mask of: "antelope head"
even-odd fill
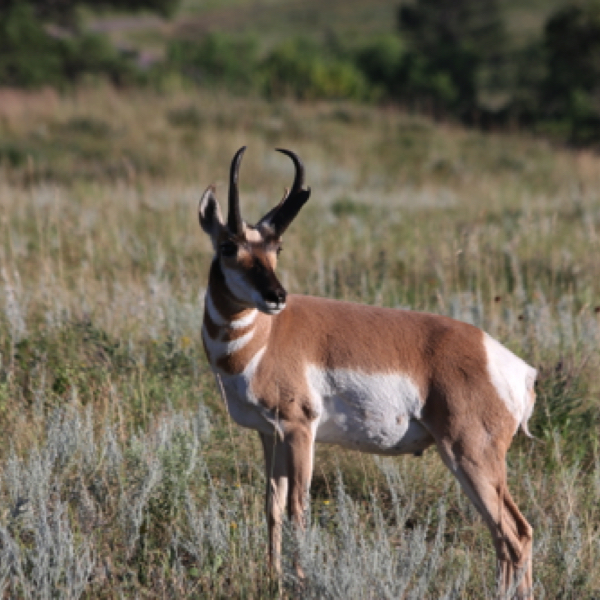
[[[277,205],[261,218],[254,227],[243,221],[240,213],[238,179],[240,164],[246,147],[241,147],[233,158],[230,171],[228,213],[227,223],[223,220],[219,205],[216,199],[214,186],[210,186],[203,194],[199,206],[199,219],[202,229],[210,236],[215,253],[215,259],[223,274],[226,287],[236,304],[244,308],[256,308],[269,315],[276,315],[285,308],[287,293],[275,273],[278,256],[282,249],[282,235],[310,196],[310,189],[304,189],[304,166],[296,154],[286,149],[276,149],[291,158],[295,167],[295,177],[291,188]]]

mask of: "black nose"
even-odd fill
[[[283,288],[279,287],[269,291],[263,295],[266,302],[272,302],[278,304],[285,304],[287,292]]]

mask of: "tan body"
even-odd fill
[[[273,239],[270,229],[242,225],[235,235],[235,255],[231,255],[232,234],[223,224],[210,189],[201,202],[201,226],[210,234],[217,249],[224,243],[225,251],[216,255],[211,269],[205,307],[203,339],[209,361],[223,386],[229,410],[238,424],[259,431],[263,444],[267,470],[267,512],[269,524],[270,554],[277,568],[281,546],[281,523],[284,509],[301,528],[313,467],[314,443],[331,443],[366,452],[393,455],[420,452],[434,443],[441,457],[480,512],[492,534],[497,554],[501,593],[515,581],[515,574],[522,576],[516,592],[518,598],[531,597],[532,583],[531,560],[532,529],[517,508],[506,486],[505,454],[519,425],[525,429],[533,407],[535,371],[476,327],[437,315],[375,307],[306,296],[287,295],[274,275],[278,235]]]

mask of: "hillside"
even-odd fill
[[[397,12],[401,2],[397,0],[335,0],[325,3],[314,0],[301,1],[295,0],[232,0],[207,2],[198,0],[184,0],[176,16],[168,22],[155,16],[127,16],[109,14],[101,17],[95,16],[89,18],[89,25],[92,29],[110,33],[116,41],[144,49],[161,50],[166,39],[181,38],[197,39],[207,32],[255,34],[266,47],[294,36],[314,37],[321,39],[325,36],[339,36],[342,40],[356,42],[397,31]],[[501,0],[499,4],[513,45],[519,47],[540,35],[544,21],[561,4],[561,0],[517,2],[513,0]]]
[[[485,527],[432,448],[422,458],[381,459],[323,446],[317,453],[310,535],[298,548],[307,579],[301,592],[293,572],[293,538],[287,535],[283,591],[265,569],[266,528],[262,512],[264,480],[261,452],[255,434],[230,423],[207,366],[200,337],[204,290],[212,250],[197,225],[196,208],[201,191],[212,182],[224,207],[229,161],[239,146],[249,145],[241,171],[242,212],[251,223],[278,200],[293,176],[290,163],[273,148],[291,148],[304,159],[313,196],[286,234],[279,272],[289,291],[446,314],[481,326],[539,370],[538,401],[530,426],[536,440],[518,434],[508,456],[509,483],[516,501],[535,529],[535,593],[548,598],[593,598],[600,594],[599,560],[600,408],[598,404],[600,349],[600,157],[588,151],[568,151],[525,135],[488,135],[381,108],[343,102],[266,101],[177,88],[161,93],[144,90],[119,91],[99,85],[68,93],[0,91],[0,428],[0,591],[3,596],[253,598],[310,596],[358,598],[412,595],[419,598],[494,597],[493,547]]]

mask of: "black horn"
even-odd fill
[[[289,150],[277,148],[276,150],[290,157],[294,163],[295,169],[295,175],[292,187],[289,192],[280,203],[266,214],[256,226],[264,226],[271,228],[279,236],[281,236],[298,213],[310,196],[310,188],[304,190],[304,180],[305,172],[303,163],[295,153]]]
[[[243,224],[240,211],[239,200],[239,193],[238,182],[239,170],[243,154],[246,149],[245,145],[236,152],[231,164],[229,187],[229,208],[227,225],[232,234],[238,235],[243,232]]]
[[[304,184],[304,180],[305,174],[304,166],[300,159],[294,152],[285,149],[277,148],[276,150],[290,157],[294,163],[295,169],[295,174],[294,181],[292,187],[290,191],[290,195],[297,193],[302,190]]]

